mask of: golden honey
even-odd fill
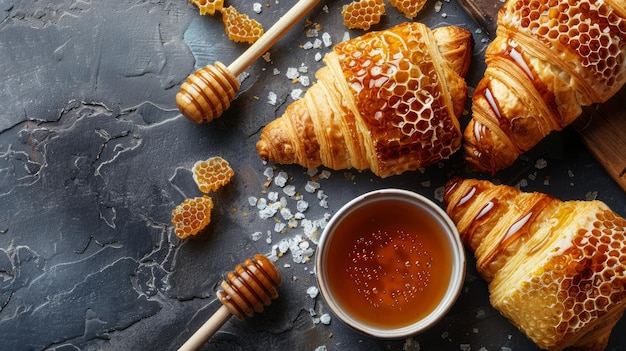
[[[324,265],[327,284],[337,304],[348,315],[361,323],[382,329],[393,329],[409,326],[429,315],[438,305],[446,293],[453,273],[453,249],[443,224],[437,220],[429,210],[419,207],[409,201],[394,199],[384,199],[367,203],[351,211],[336,227],[328,245]]]

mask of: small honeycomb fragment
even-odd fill
[[[397,9],[407,17],[411,19],[415,17],[422,9],[426,3],[426,0],[389,0],[389,4]]]
[[[220,156],[214,156],[205,161],[199,161],[195,163],[192,169],[193,178],[200,190],[204,193],[208,193],[212,191],[215,191],[219,188],[229,183],[234,173],[228,162]]]
[[[386,10],[383,0],[361,0],[359,1],[354,1],[344,6],[341,13],[343,18],[344,25],[350,29],[359,29],[368,30],[371,26],[380,22],[381,15],[385,14]]]
[[[172,223],[175,228],[175,234],[181,239],[196,235],[209,225],[211,218],[211,211],[214,205],[212,199],[205,195],[201,197],[186,199],[172,211]]]
[[[189,2],[198,7],[201,15],[213,15],[217,12],[223,10],[224,0],[189,0]]]
[[[230,39],[236,42],[246,42],[250,44],[254,43],[257,40],[264,34],[264,30],[261,24],[253,19],[250,18],[245,14],[240,13],[237,9],[232,6],[227,7],[222,9],[222,17],[226,32],[229,38]]]

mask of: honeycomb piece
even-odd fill
[[[420,12],[426,3],[426,0],[389,0],[390,5],[397,9],[407,17],[412,19]]]
[[[368,30],[371,26],[380,22],[380,18],[386,11],[383,0],[362,0],[358,1],[354,1],[344,6],[341,13],[343,18],[344,25],[350,29],[359,29]]]
[[[189,0],[189,2],[198,7],[201,15],[205,15],[206,14],[210,15],[214,15],[216,11],[221,11],[223,8],[224,0]]]
[[[234,173],[234,172],[227,161],[219,156],[214,156],[205,161],[199,161],[195,163],[192,169],[193,178],[200,190],[204,193],[208,193],[212,191],[215,191],[219,188],[229,183]]]
[[[237,9],[232,6],[227,7],[222,9],[223,22],[225,27],[225,31],[230,39],[236,42],[246,42],[250,44],[254,43],[257,40],[264,34],[264,30],[261,24],[253,19],[250,18],[245,14],[240,13]]]
[[[183,203],[179,204],[172,212],[172,223],[175,228],[175,233],[180,239],[184,239],[190,236],[196,235],[209,225],[211,218],[211,211],[214,205],[212,199],[205,195],[202,197],[198,197],[190,199],[185,199]]]
[[[579,61],[581,65],[577,70],[583,80],[591,83],[596,88],[594,93],[602,100],[606,99],[607,92],[616,91],[616,85],[623,83],[625,79],[623,69],[625,62],[626,20],[618,15],[618,11],[610,6],[607,1],[581,0],[577,1],[535,0],[523,0],[506,7],[505,17],[506,22],[519,24],[518,30],[523,33],[538,37],[550,47],[561,55],[564,62],[569,62],[574,59]]]
[[[511,301],[518,301],[514,308],[516,313],[522,313],[527,309],[532,311],[527,313],[535,317],[537,326],[534,331],[533,339],[544,341],[546,345],[558,345],[558,339],[554,340],[555,330],[558,338],[565,339],[578,334],[595,321],[617,311],[626,298],[626,221],[610,210],[595,212],[592,225],[588,228],[580,228],[573,239],[572,244],[562,255],[555,255],[539,270],[540,274],[523,283],[523,287]],[[544,301],[545,306],[553,306],[543,310],[532,309],[528,306],[534,302]]]
[[[441,74],[437,70],[436,65],[427,41],[422,39],[424,26],[411,23],[388,29],[377,41],[371,38],[377,35],[372,32],[348,42],[340,43],[334,47],[347,83],[354,91],[355,96],[368,96],[357,101],[357,107],[363,119],[371,129],[371,137],[375,146],[378,160],[378,168],[393,175],[402,168],[419,160],[420,164],[431,164],[441,159],[450,157],[460,146],[460,132],[454,122],[455,118],[451,114],[443,85]],[[405,59],[398,60],[397,56]]]

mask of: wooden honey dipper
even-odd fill
[[[208,65],[198,70],[187,78],[186,82],[181,85],[180,91],[176,96],[176,102],[181,113],[189,119],[197,123],[209,122],[218,117],[230,106],[230,102],[235,98],[235,94],[241,85],[236,77],[238,76],[257,59],[262,55],[296,23],[317,4],[320,0],[300,0],[252,45],[240,56],[227,67],[220,62],[216,62],[214,66]]]
[[[243,263],[236,266],[234,271],[229,272],[226,279],[221,284],[222,290],[218,291],[217,295],[223,305],[180,347],[178,351],[197,350],[233,315],[242,321],[246,317],[252,317],[255,312],[259,313],[263,311],[264,306],[268,306],[272,300],[278,297],[277,289],[282,283],[280,272],[270,260],[261,254],[255,254],[253,260],[248,258]]]

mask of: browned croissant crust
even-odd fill
[[[454,178],[447,183],[444,199],[447,212],[455,223],[465,244],[474,251],[478,273],[489,283],[490,303],[537,344],[541,349],[560,350],[567,348],[586,350],[602,350],[606,348],[611,331],[626,307],[626,220],[615,213],[602,201],[562,201],[543,193],[525,193],[515,188],[503,185],[495,185],[488,181]]]
[[[486,50],[485,57],[487,67],[483,78],[477,86],[472,101],[473,117],[464,132],[464,153],[470,167],[478,171],[494,173],[512,164],[522,152],[527,151],[548,134],[562,129],[576,119],[582,112],[582,106],[605,102],[626,83],[626,20],[625,1],[593,0],[508,0],[499,12],[496,37]]]
[[[471,58],[473,44],[471,33],[459,27],[443,27],[432,31],[423,24],[413,22],[402,24],[384,31],[370,33],[336,45],[324,58],[325,65],[316,73],[317,83],[310,87],[304,97],[288,106],[284,115],[269,123],[263,130],[257,145],[258,153],[262,159],[283,164],[297,163],[310,169],[323,165],[333,169],[355,168],[359,170],[370,169],[381,178],[415,169],[448,157],[460,148],[462,135],[457,117],[463,112],[467,94],[467,87],[463,77],[467,72]]]

